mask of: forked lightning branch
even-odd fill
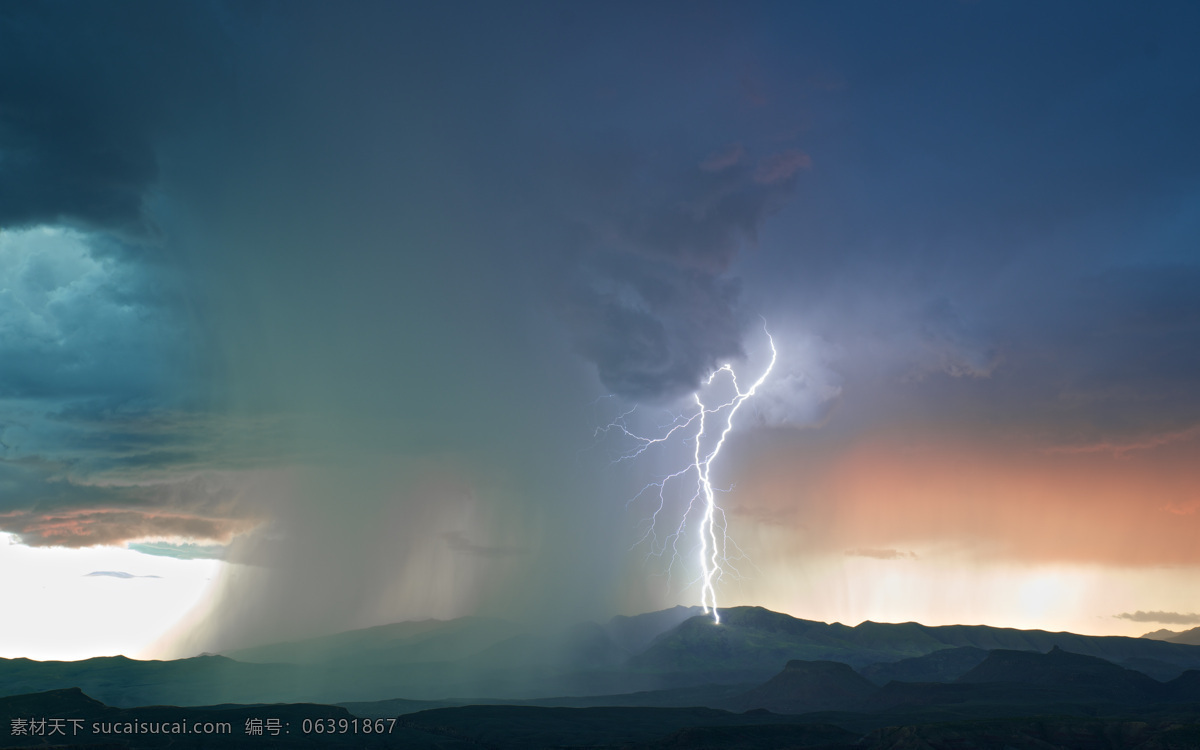
[[[666,448],[675,443],[690,444],[690,463],[644,486],[628,503],[633,503],[650,494],[657,499],[656,507],[645,523],[645,530],[634,546],[649,546],[651,556],[669,557],[668,575],[687,552],[680,553],[680,541],[691,531],[695,539],[699,576],[691,582],[701,588],[701,606],[720,623],[716,586],[727,571],[737,573],[733,560],[741,554],[729,554],[737,546],[728,536],[726,515],[717,502],[712,469],[734,425],[735,418],[742,405],[753,396],[769,376],[776,362],[777,353],[773,339],[768,332],[771,360],[756,381],[743,391],[732,365],[725,364],[709,375],[702,389],[693,394],[694,409],[677,416],[650,436],[630,427],[629,421],[637,406],[596,431],[598,436],[615,433],[632,442],[632,447],[618,455],[617,461],[632,460],[657,447]],[[673,513],[671,497],[682,496],[682,512],[677,523],[666,533],[659,532],[663,519]],[[702,395],[723,385],[724,380],[733,391],[723,400],[708,404]],[[677,496],[676,487],[684,488]]]

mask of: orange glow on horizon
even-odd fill
[[[854,443],[839,452],[825,448],[818,459],[792,460],[778,454],[747,468],[739,479],[735,512],[760,522],[794,525],[812,532],[810,544],[825,551],[906,549],[915,546],[966,551],[981,559],[1135,566],[1200,566],[1200,467],[1193,442],[1125,456],[1099,452],[1055,453],[1035,447],[921,436],[886,435]]]

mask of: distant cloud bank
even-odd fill
[[[1122,613],[1114,616],[1119,619],[1124,619],[1136,622],[1147,622],[1182,625],[1200,624],[1200,614],[1187,614],[1171,612],[1154,611],[1150,612],[1137,611],[1133,613]]]

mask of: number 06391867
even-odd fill
[[[306,734],[391,734],[397,720],[393,717],[376,719],[342,718],[304,719],[301,724],[302,732]]]

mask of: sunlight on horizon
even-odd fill
[[[225,563],[212,559],[185,560],[149,555],[119,547],[69,548],[34,548],[19,544],[11,534],[0,536],[0,569],[6,570],[5,593],[7,617],[0,619],[0,657],[66,661],[121,654],[131,658],[144,658],[150,647],[205,600]],[[92,573],[123,573],[134,577],[126,578]]]
[[[954,625],[983,625],[1026,630],[1065,631],[1086,635],[1138,637],[1161,628],[1185,630],[1189,627],[1117,616],[1140,611],[1194,611],[1195,570],[1186,567],[1122,568],[1093,565],[1050,563],[1036,564],[976,563],[954,556],[893,560],[831,555],[799,560],[758,561],[760,572],[730,588],[725,595],[731,606],[756,605],[804,619],[855,625],[868,620],[876,622],[917,622],[929,626]]]

